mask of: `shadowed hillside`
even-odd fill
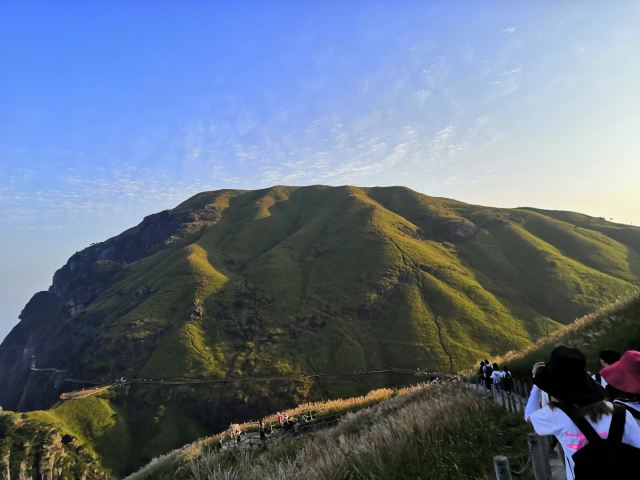
[[[605,304],[637,285],[640,274],[639,229],[569,213],[483,207],[423,195],[402,187],[374,188],[312,186],[308,187],[277,187],[254,191],[226,190],[200,193],[175,208],[145,218],[138,226],[75,254],[55,275],[51,289],[36,294],[21,313],[21,321],[0,346],[0,405],[17,410],[48,408],[62,392],[80,387],[68,378],[108,383],[121,376],[151,378],[295,377],[307,373],[363,370],[390,367],[456,371],[472,364],[479,357],[524,348],[540,337]],[[400,384],[393,375],[366,380],[247,382],[225,387],[135,387],[123,389],[110,400],[132,445],[132,458],[119,458],[121,471],[207,432],[219,430],[232,419],[252,418],[309,399],[361,394],[376,386]],[[178,424],[186,426],[182,436],[168,433]],[[56,368],[60,372],[31,370],[33,360],[38,368]]]

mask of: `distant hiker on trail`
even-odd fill
[[[502,368],[502,372],[501,387],[506,393],[511,393],[513,388],[513,378],[511,373],[507,366],[503,366]]]
[[[482,361],[480,362],[480,366],[477,372],[478,384],[482,384],[484,381],[484,369],[485,363],[486,362]]]
[[[280,411],[278,412],[277,413],[277,421],[279,426],[281,427],[283,424],[283,415]]]
[[[614,403],[623,405],[640,426],[640,352],[631,350],[624,353],[619,361],[601,370],[602,379],[608,382],[606,390],[609,397]]]
[[[491,376],[492,383],[498,393],[501,389],[502,372],[501,372],[497,363],[494,363],[492,367],[492,371]]]
[[[611,349],[604,349],[599,352],[599,359],[601,367],[605,368],[619,361],[621,357],[619,352]],[[597,372],[591,377],[599,384],[604,388],[608,387],[607,386],[607,380],[602,379],[601,372]]]
[[[493,370],[488,360],[485,360],[483,370],[484,380],[485,394],[489,395],[492,389],[492,377]]]
[[[538,435],[554,435],[562,446],[566,459],[566,480],[613,479],[633,478],[630,472],[636,472],[640,463],[640,428],[631,415],[621,405],[614,408],[611,403],[605,401],[605,390],[593,380],[586,369],[586,358],[580,350],[560,345],[552,351],[549,363],[536,363],[532,370],[534,384],[524,414],[525,420],[530,422]],[[547,391],[551,400],[547,406],[540,408],[540,391]]]
[[[266,431],[264,423],[262,419],[260,420],[259,421],[259,433],[261,441],[265,441],[266,439]]]

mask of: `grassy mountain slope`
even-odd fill
[[[305,435],[285,443],[273,444],[267,449],[243,451],[213,449],[218,437],[202,440],[155,460],[126,480],[205,479],[213,478],[240,479],[336,479],[369,478],[401,479],[410,478],[437,479],[485,478],[492,469],[492,457],[497,454],[508,454],[513,464],[522,463],[527,456],[526,435],[527,428],[520,418],[479,399],[477,395],[464,388],[451,385],[437,385],[419,389],[410,389],[367,408],[348,414],[334,427]]]
[[[477,358],[528,347],[534,340],[613,300],[639,283],[639,229],[565,213],[483,207],[427,196],[402,187],[369,188],[312,186],[308,187],[277,187],[254,191],[226,190],[200,193],[175,208],[145,218],[141,224],[113,238],[77,253],[55,275],[51,289],[37,293],[21,313],[21,321],[0,346],[0,405],[17,410],[43,409],[54,403],[61,391],[78,387],[64,382],[66,377],[106,383],[121,376],[149,378],[259,376],[291,377],[305,373],[363,370],[386,366],[455,371],[475,363]],[[225,387],[135,387],[108,400],[122,420],[122,431],[136,454],[112,463],[119,474],[156,455],[226,425],[232,419],[252,418],[309,399],[358,395],[378,386],[399,384],[395,377],[382,375],[369,380],[249,382]],[[38,366],[67,370],[64,374],[30,371],[31,356],[36,355]],[[170,435],[171,425],[185,424],[183,436]],[[153,430],[145,427],[160,418]]]
[[[487,209],[421,196],[405,189],[309,188],[277,188],[255,192],[202,194],[177,210],[213,204],[222,212],[221,220],[181,243],[130,266],[126,275],[83,313],[114,324],[97,347],[106,350],[96,358],[112,358],[128,342],[149,345],[150,355],[132,359],[146,376],[207,375],[264,370],[289,371],[299,369],[359,368],[379,364],[457,369],[485,353],[508,347],[521,347],[557,326],[609,301],[636,283],[636,258],[630,258],[624,245],[600,233],[573,232],[571,226],[534,212]],[[125,315],[112,303],[145,287],[156,293]],[[125,366],[111,364],[95,366],[112,371]],[[325,338],[342,337],[328,349]],[[474,234],[468,239],[465,228]]]
[[[542,338],[528,348],[518,352],[509,352],[496,361],[509,365],[514,373],[525,378],[530,377],[531,366],[536,362],[548,360],[550,352],[557,346],[562,344],[578,348],[584,352],[588,360],[588,365],[594,372],[601,368],[598,358],[598,352],[603,349],[610,348],[622,352],[632,349],[640,351],[640,292],[636,292],[591,314],[585,316],[548,336]]]

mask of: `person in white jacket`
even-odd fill
[[[534,385],[525,409],[525,420],[531,422],[535,432],[541,435],[554,435],[562,446],[566,459],[566,480],[574,480],[575,465],[572,456],[588,443],[586,437],[564,411],[565,406],[575,408],[582,413],[601,438],[606,438],[609,432],[612,418],[613,407],[611,403],[605,401],[605,391],[590,376],[586,369],[586,357],[577,349],[560,346],[552,351],[549,364],[538,363],[533,366]],[[640,428],[631,415],[626,412],[622,442],[640,449]],[[547,406],[541,408],[540,399],[542,391],[548,392],[550,401]]]

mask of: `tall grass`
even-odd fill
[[[514,458],[526,455],[524,425],[514,416],[494,407],[463,387],[451,385],[437,385],[412,390],[371,407],[347,414],[337,426],[259,451],[217,450],[207,448],[173,473],[177,479],[273,480],[289,479],[322,480],[367,478],[372,479],[464,479],[481,478],[490,469],[492,456],[498,453],[508,453]],[[129,478],[160,478],[153,476],[133,476]]]
[[[396,396],[400,396],[411,392],[411,388],[395,389],[383,388],[374,390],[362,396],[336,399],[318,402],[311,402],[300,405],[294,408],[281,411],[293,418],[302,413],[313,412],[315,419],[337,415],[347,412],[353,412],[367,407]],[[140,470],[129,476],[127,480],[138,480],[150,478],[173,478],[173,472],[182,465],[202,455],[216,446],[221,438],[225,437],[225,431],[215,435],[204,438],[154,459]],[[237,424],[236,428],[243,432],[254,430],[258,427],[258,421],[252,421]],[[264,421],[267,425],[277,421],[275,414],[265,417]]]
[[[553,333],[542,338],[527,348],[516,352],[511,351],[494,359],[499,365],[508,365],[514,373],[525,374],[534,362],[546,360],[551,350],[560,343],[582,350],[588,358],[591,367],[598,367],[597,354],[599,350],[606,348],[613,348],[620,351],[640,347],[640,289],[620,298],[615,302],[580,318]]]

